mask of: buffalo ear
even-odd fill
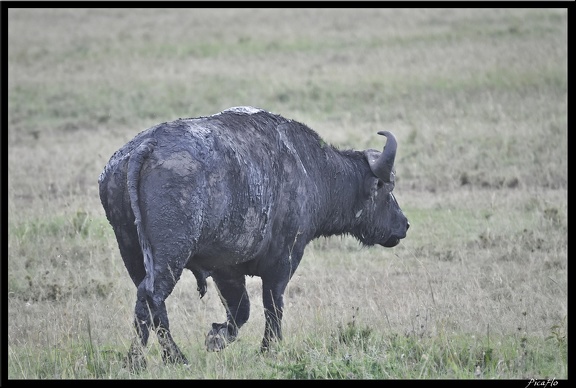
[[[366,150],[365,154],[371,169],[374,174],[386,183],[393,182],[392,178],[397,147],[397,142],[393,134],[388,131],[379,131],[378,134],[386,137],[387,141],[382,153],[375,153],[374,150]]]
[[[364,156],[365,156],[372,171],[381,154],[381,152],[373,149],[366,149],[368,150],[364,150]]]
[[[393,167],[391,170],[388,181],[377,176],[374,171],[374,167],[381,155],[381,152],[373,149],[368,149],[364,151],[364,154],[372,171],[374,175],[377,179],[377,184],[375,189],[377,190],[383,187],[389,192],[393,191],[395,180],[395,173]],[[370,188],[370,195],[372,195],[371,189],[373,189],[372,184],[372,180],[369,184]]]

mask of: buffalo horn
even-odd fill
[[[371,167],[373,174],[386,183],[391,181],[391,174],[393,170],[394,163],[397,147],[397,143],[395,138],[393,134],[388,131],[381,131],[377,134],[382,135],[387,137],[387,141],[383,151],[378,159],[371,163]]]

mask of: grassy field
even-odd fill
[[[8,379],[174,378],[225,379],[523,379],[568,378],[567,281],[567,13],[564,9],[8,9],[8,338]],[[189,367],[163,365],[155,335],[147,350],[148,370],[134,375],[122,366],[131,339],[135,292],[98,198],[97,178],[113,152],[143,129],[167,120],[212,114],[237,105],[253,105],[308,124],[329,143],[341,148],[382,148],[380,130],[391,130],[398,139],[396,196],[411,224],[407,238],[395,249],[363,248],[352,238],[336,237],[312,241],[285,295],[284,342],[265,355],[258,352],[264,326],[259,278],[247,279],[253,310],[237,341],[221,353],[206,353],[203,340],[212,322],[222,322],[226,316],[210,278],[208,294],[200,301],[192,273],[185,273],[167,303],[173,335],[190,361]]]

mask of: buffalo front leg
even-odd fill
[[[281,342],[282,338],[282,329],[281,325],[283,316],[283,293],[284,289],[278,291],[273,287],[269,287],[263,283],[263,301],[265,317],[265,328],[264,335],[261,346],[261,351],[263,352],[268,351],[272,342],[276,340]]]
[[[275,267],[262,275],[262,294],[265,317],[265,329],[261,347],[262,352],[268,351],[272,342],[282,340],[282,323],[284,302],[283,301],[283,296],[287,285],[298,265],[302,256],[303,250],[302,246],[295,246],[288,260],[281,261],[284,265]]]
[[[230,269],[226,269],[216,271],[211,275],[218,289],[221,300],[226,310],[227,320],[223,323],[213,323],[212,328],[207,335],[205,343],[208,351],[219,351],[225,348],[227,344],[233,342],[236,338],[240,327],[247,322],[250,312],[250,304],[248,295],[245,286],[245,276]]]

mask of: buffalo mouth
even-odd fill
[[[399,244],[400,240],[399,238],[395,237],[391,237],[382,244],[381,245],[385,247],[393,247]]]

